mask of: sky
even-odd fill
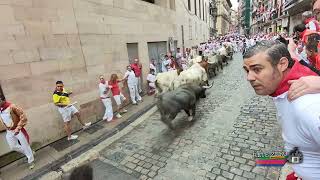
[[[238,2],[237,1],[239,0],[231,0],[232,5],[232,9],[236,10],[238,6]]]

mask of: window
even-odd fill
[[[204,22],[205,18],[205,14],[204,1],[202,0],[202,10],[203,14],[202,19]]]
[[[205,21],[208,22],[207,18],[208,16],[208,8],[206,2],[205,4],[205,11],[206,9],[205,17]]]
[[[192,40],[192,29],[193,31],[192,26],[191,19],[189,19],[189,40]]]
[[[195,11],[195,15],[197,15],[197,5],[196,0],[194,0]]]
[[[198,39],[197,28],[197,24],[195,20],[195,39]]]
[[[141,0],[146,2],[153,3],[154,5],[155,1],[155,0]]]
[[[191,11],[191,0],[188,0],[188,10]]]
[[[170,0],[170,8],[171,10],[175,10],[175,0]]]
[[[199,0],[199,16],[201,20],[201,13],[202,15],[201,10],[201,0]]]

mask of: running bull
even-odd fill
[[[205,91],[213,86],[213,82],[210,86],[203,86],[195,84],[189,85],[184,85],[173,91],[170,91],[162,94],[158,96],[157,106],[160,112],[161,116],[161,121],[165,123],[170,129],[174,129],[172,122],[180,111],[183,110],[187,113],[189,121],[193,121],[195,114],[196,107],[196,103],[199,98],[206,98],[206,96]]]

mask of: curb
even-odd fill
[[[69,166],[62,168],[62,166],[64,166],[70,163],[85,152],[89,151],[89,150],[98,145],[102,142],[113,138],[117,133],[122,134],[120,131],[124,129],[128,126],[132,124],[133,127],[130,127],[129,130],[130,132],[133,128],[136,120],[154,107],[155,107],[155,103],[152,103],[136,113],[132,115],[125,121],[119,124],[109,132],[106,133],[100,136],[88,143],[66,154],[61,158],[60,158],[53,162],[41,168],[35,172],[21,179],[25,180],[29,180],[36,179],[40,177],[44,177],[40,179],[49,177],[54,174],[58,178],[54,178],[54,179],[58,179],[62,177],[62,172],[65,172],[70,169],[70,170],[74,168],[75,167],[69,167]],[[95,157],[100,153],[96,151],[91,151],[90,153],[86,153],[86,156],[90,157],[88,158],[81,158],[83,162],[92,159],[92,156]],[[79,165],[78,161],[76,165]],[[138,121],[141,122],[143,121]]]

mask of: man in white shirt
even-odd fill
[[[162,62],[162,72],[167,72],[168,71],[167,66],[171,64],[171,60],[168,55],[165,55],[165,58]]]
[[[273,40],[269,41],[263,41],[259,42],[254,46],[248,49],[244,55],[244,69],[247,73],[247,79],[258,95],[269,95],[273,97],[277,110],[278,120],[282,129],[282,136],[284,140],[286,153],[296,148],[303,153],[303,162],[299,164],[291,164],[296,175],[304,180],[311,180],[320,179],[320,98],[320,94],[311,94],[302,96],[291,102],[288,101],[288,91],[290,87],[288,81],[298,79],[303,76],[317,75],[307,67],[292,59],[289,52],[284,44]]]
[[[111,97],[111,90],[108,84],[108,82],[106,82],[103,75],[100,75],[99,80],[100,78],[99,88],[99,92],[100,98],[105,107],[105,112],[103,117],[103,121],[104,120],[108,122],[109,122],[113,120],[113,113]]]
[[[156,78],[154,70],[151,69],[149,74],[147,76],[147,80],[149,87],[150,90],[149,93],[153,93],[154,92],[156,88],[155,84]]]
[[[142,101],[142,99],[140,95],[139,94],[137,84],[137,80],[134,73],[131,68],[131,66],[127,66],[127,70],[125,74],[123,79],[126,79],[127,81],[128,86],[131,99],[132,103],[135,105],[137,105],[137,100],[140,101]]]

